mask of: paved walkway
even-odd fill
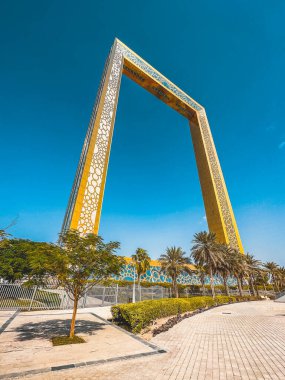
[[[53,373],[61,367],[70,368],[84,366],[87,373],[92,365],[109,361],[127,360],[152,355],[160,355],[157,347],[134,336],[117,327],[110,324],[93,314],[83,309],[78,312],[76,323],[76,333],[85,339],[86,343],[78,345],[70,345],[53,347],[50,340],[54,336],[68,334],[72,311],[44,311],[20,313],[20,314],[0,312],[0,321],[3,326],[0,336],[0,379],[5,379],[13,377],[22,377],[28,373],[39,374],[39,378],[43,378],[45,372]],[[105,315],[108,310],[100,311]]]
[[[129,379],[142,380],[150,379],[155,380],[187,380],[191,379],[196,380],[225,380],[240,379],[244,380],[259,379],[285,379],[285,304],[277,303],[270,301],[260,301],[219,307],[185,320],[178,324],[167,332],[159,335],[151,341],[169,351],[165,354],[156,355],[139,359],[117,362],[57,372],[30,377],[34,380],[69,379],[100,379],[125,380]]]

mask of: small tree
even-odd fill
[[[136,253],[132,255],[132,259],[138,276],[138,285],[140,290],[140,286],[141,276],[146,273],[147,270],[150,269],[150,263],[151,259],[146,250],[142,248],[137,248]]]
[[[74,338],[75,332],[75,325],[78,303],[88,289],[108,278],[113,274],[118,275],[124,262],[124,258],[114,255],[120,244],[117,242],[104,243],[100,236],[93,234],[87,234],[83,236],[76,230],[71,230],[60,234],[60,244],[55,247],[51,245],[51,250],[42,255],[34,256],[32,265],[36,273],[42,267],[57,280],[57,284],[65,289],[69,296],[74,301],[72,318],[70,328],[70,338]]]
[[[172,248],[167,248],[165,253],[160,256],[159,260],[161,264],[161,270],[165,272],[169,276],[172,278],[172,291],[176,298],[180,297],[179,296],[178,292],[177,279],[180,273],[184,271],[188,273],[192,273],[192,271],[189,267],[189,259],[185,257],[185,252],[183,252],[182,248],[178,247],[170,247]]]

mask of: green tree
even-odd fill
[[[202,289],[202,295],[205,296],[206,294],[205,286],[205,282],[207,271],[206,267],[202,265],[195,265],[195,273],[199,278],[201,283]]]
[[[277,273],[277,277],[278,285],[279,289],[284,289],[285,285],[285,267],[278,267]]]
[[[229,265],[231,269],[231,273],[233,274],[237,281],[238,288],[240,296],[244,295],[243,294],[243,289],[242,289],[244,278],[247,277],[248,273],[248,266],[246,262],[244,254],[242,254],[239,250],[235,248],[231,248],[230,251],[229,258],[228,256]]]
[[[213,299],[215,297],[214,280],[214,274],[217,270],[218,265],[222,262],[223,256],[219,246],[216,241],[216,237],[215,233],[203,231],[195,234],[192,242],[194,244],[191,249],[191,257],[193,258],[195,265],[205,266],[207,270],[210,277],[210,282],[212,295]]]
[[[50,249],[50,245],[48,243],[34,242],[29,240],[21,239],[7,239],[6,241],[2,240],[3,244],[0,245],[0,277],[9,282],[13,283],[17,280],[24,280],[28,281],[30,277],[35,276],[31,263],[34,255],[36,256],[40,249]]]
[[[138,281],[139,291],[140,289],[141,276],[146,273],[147,270],[150,269],[150,263],[151,259],[146,250],[142,248],[137,248],[136,253],[132,255],[132,260],[134,264],[138,277]],[[140,294],[140,299],[141,297],[141,292],[139,292]]]
[[[114,255],[120,244],[117,242],[104,243],[103,239],[99,236],[94,234],[87,234],[83,236],[76,230],[71,230],[60,234],[60,244],[56,246],[50,245],[50,250],[43,251],[36,256],[33,256],[32,265],[35,274],[39,272],[41,267],[45,269],[40,274],[42,279],[44,275],[47,281],[50,279],[45,275],[48,274],[57,280],[57,285],[65,289],[70,298],[73,300],[73,311],[70,329],[70,338],[73,338],[75,334],[75,325],[78,302],[84,295],[88,289],[108,278],[113,274],[118,275],[124,262],[124,258]]]
[[[9,238],[10,235],[7,233],[5,229],[0,229],[0,247],[1,247],[6,243]]]
[[[188,273],[193,273],[189,266],[189,259],[185,257],[185,253],[181,247],[173,247],[166,247],[166,252],[159,257],[159,259],[161,266],[161,270],[165,272],[165,273],[172,278],[172,290],[173,296],[174,294],[177,299],[179,296],[177,283],[177,279],[180,273],[184,271]]]
[[[275,262],[266,262],[264,265],[264,267],[268,272],[271,278],[271,283],[272,281],[274,292],[279,291],[279,288],[277,280],[279,267]]]
[[[228,296],[231,294],[229,293],[228,278],[231,273],[231,262],[230,258],[231,254],[231,247],[225,244],[219,244],[219,249],[221,253],[222,258],[223,259],[218,261],[216,270],[218,274],[222,277],[225,291],[226,295]]]
[[[256,280],[258,276],[262,273],[262,262],[254,257],[254,256],[247,253],[245,256],[245,260],[247,264],[247,268],[249,283],[250,291],[253,296],[255,296],[255,294],[259,295],[258,287],[256,283]]]

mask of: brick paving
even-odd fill
[[[263,379],[285,379],[285,303],[276,303],[272,301],[261,301],[224,306],[210,310],[183,321],[167,332],[154,337],[151,342],[168,350],[166,354],[132,360],[110,363],[98,366],[93,366],[45,374],[29,377],[34,380],[69,379],[100,379],[125,380],[129,379],[176,380],[225,380],[240,379],[244,380]]]
[[[264,379],[285,379],[285,303],[276,303],[272,301],[261,301],[222,306],[197,315],[181,322],[168,331],[153,338],[151,342],[162,348],[166,349],[167,353],[129,360],[115,361],[104,364],[46,373],[27,377],[25,379],[41,380],[62,379],[82,379],[149,380],[186,380],[190,379],[199,380]],[[124,349],[131,347],[120,347]]]

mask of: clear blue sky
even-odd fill
[[[2,0],[0,4],[0,109],[1,149],[0,228],[18,216],[17,223],[10,231],[14,236],[54,242],[60,229],[106,56],[116,36],[191,96],[205,106],[245,249],[263,260],[274,260],[285,265],[285,114],[284,110],[285,98],[285,0],[193,1],[88,1],[19,1]],[[160,255],[167,245],[179,245],[189,253],[193,233],[206,229],[205,215],[189,129],[186,120],[127,78],[123,78],[121,89],[103,208],[100,232],[107,240],[112,239],[122,241],[122,254],[130,255],[139,246],[145,247],[154,258]]]

